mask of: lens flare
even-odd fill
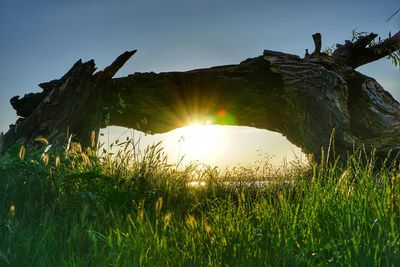
[[[216,113],[216,115],[211,118],[213,118],[213,122],[214,124],[227,125],[237,125],[237,123],[236,119],[233,114],[229,113],[226,109],[222,108]]]
[[[224,117],[228,114],[227,113],[225,109],[220,109],[217,113],[218,116],[220,117]]]

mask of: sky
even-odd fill
[[[0,131],[8,131],[8,125],[16,121],[16,114],[8,102],[11,97],[41,90],[37,85],[42,82],[60,78],[78,59],[89,60],[94,58],[99,70],[108,65],[124,51],[138,49],[138,53],[116,74],[120,77],[136,72],[182,71],[219,65],[235,64],[247,58],[261,55],[264,49],[280,51],[303,56],[306,48],[313,50],[312,33],[321,32],[324,48],[351,38],[351,30],[374,32],[386,37],[389,31],[394,33],[400,30],[400,15],[395,16],[391,21],[385,22],[400,6],[398,0],[327,1],[207,0],[148,0],[144,1],[122,0],[34,0],[0,0]],[[299,149],[290,144],[280,134],[244,127],[224,127],[216,129],[210,125],[209,132],[197,129],[210,138],[218,140],[210,151],[196,154],[194,144],[204,142],[200,137],[181,139],[182,134],[191,135],[191,130],[153,137],[142,136],[143,145],[160,140],[165,143],[167,152],[174,154],[174,160],[185,152],[193,154],[192,158],[211,164],[245,164],[272,156],[277,164],[285,157],[293,158],[293,154],[300,154]],[[396,99],[400,99],[400,72],[387,60],[381,60],[358,69],[363,73],[377,79]],[[103,131],[110,135],[103,141],[108,143],[110,138],[128,133],[125,129],[108,129]]]

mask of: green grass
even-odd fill
[[[400,266],[400,179],[398,166],[380,169],[374,167],[373,160],[363,162],[353,155],[344,167],[334,164],[321,164],[311,167],[295,166],[287,170],[274,170],[263,165],[223,173],[217,169],[192,165],[184,169],[169,165],[158,144],[141,155],[134,154],[126,143],[125,152],[114,156],[104,155],[100,158],[91,150],[82,151],[78,145],[74,145],[66,152],[52,150],[41,159],[40,154],[25,152],[18,147],[2,158],[0,164],[0,266]],[[194,176],[205,181],[203,188],[191,188],[188,183]],[[261,188],[248,185],[257,180],[270,180],[269,186]],[[236,180],[230,187],[223,182]]]

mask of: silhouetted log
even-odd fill
[[[96,130],[107,125],[125,126],[152,133],[163,133],[192,122],[211,122],[215,124],[230,124],[248,126],[280,132],[307,154],[312,154],[317,161],[320,157],[321,148],[327,149],[333,129],[334,131],[336,154],[345,157],[355,146],[364,145],[367,151],[376,149],[379,155],[385,156],[390,151],[400,151],[400,104],[373,79],[357,72],[354,68],[387,55],[400,48],[400,38],[399,33],[375,46],[371,45],[373,34],[361,38],[354,42],[347,41],[345,45],[339,46],[331,57],[321,51],[321,36],[317,34],[313,36],[315,47],[314,53],[303,58],[288,54],[266,50],[262,56],[245,60],[239,64],[215,67],[184,72],[150,73],[136,73],[127,77],[110,79],[131,55],[123,55],[102,72],[94,74],[94,61],[83,63],[79,62],[61,79],[42,86],[48,94],[25,120],[3,136],[3,152],[22,137],[24,141],[34,138],[38,134],[49,136],[52,130],[56,130],[58,136],[69,127],[69,132],[74,134],[86,145],[90,143],[90,130]],[[387,51],[379,54],[375,51]]]
[[[398,102],[373,79],[348,68],[344,73],[334,71],[322,65],[308,62],[296,56],[272,51],[265,51],[263,56],[247,60],[237,65],[226,66],[183,72],[161,73],[139,73],[123,78],[113,79],[111,92],[118,92],[118,96],[125,104],[111,108],[109,124],[135,128],[152,133],[162,133],[186,125],[192,121],[204,122],[211,120],[218,124],[230,124],[218,115],[221,109],[233,115],[235,125],[249,126],[281,133],[291,142],[318,160],[322,148],[327,149],[332,131],[335,128],[335,152],[345,158],[348,151],[353,151],[353,146],[363,144],[370,150],[374,148],[385,155],[390,149],[398,150],[400,143],[400,107]]]
[[[72,68],[60,79],[46,83],[40,84],[44,91],[38,94],[29,94],[20,99],[18,96],[11,99],[11,103],[16,110],[18,115],[26,117],[22,120],[20,119],[2,138],[0,142],[0,149],[3,154],[6,151],[13,145],[18,143],[31,144],[36,137],[41,136],[47,137],[53,145],[58,143],[65,144],[69,135],[73,136],[75,141],[81,142],[85,147],[97,142],[98,131],[103,124],[103,115],[101,111],[103,102],[102,98],[110,87],[112,78],[118,70],[136,51],[130,51],[123,54],[119,57],[108,67],[102,71],[96,72],[95,64],[93,60],[84,63],[80,60],[74,64]]]
[[[38,93],[32,93],[24,95],[24,96],[21,100],[19,96],[14,96],[14,97],[10,99],[10,103],[12,106],[17,112],[17,116],[19,116],[23,118],[29,117],[40,103],[47,95],[47,93],[45,92],[42,92]]]

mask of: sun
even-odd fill
[[[221,126],[213,125],[208,125],[194,124],[174,130],[174,139],[178,141],[179,148],[179,152],[180,156],[184,156],[196,160],[205,160],[211,158],[215,158],[221,150],[226,140],[226,136],[223,131]]]

